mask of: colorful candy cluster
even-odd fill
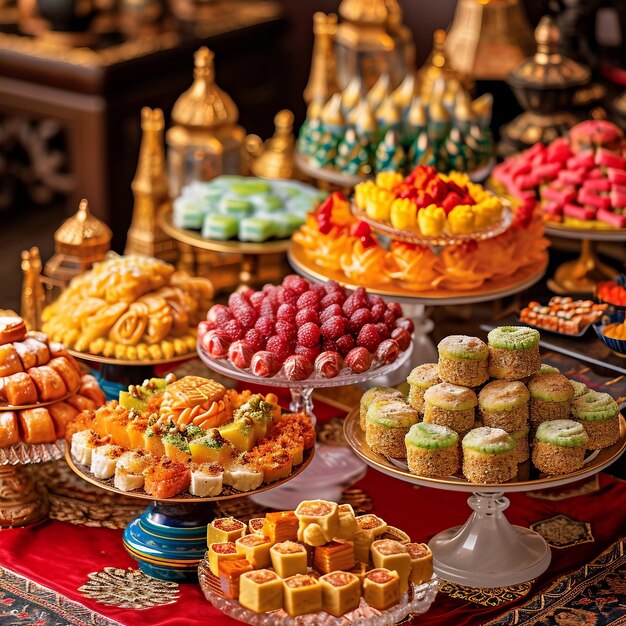
[[[472,183],[467,174],[452,172],[447,175],[437,173],[434,167],[419,165],[405,178],[398,172],[383,172],[378,174],[375,182],[368,180],[355,186],[355,203],[370,219],[382,222],[400,230],[417,232],[426,237],[437,237],[444,234],[463,235],[485,230],[501,221],[503,206],[499,199],[480,185]]]
[[[367,371],[377,363],[386,364],[395,361],[399,353],[409,348],[413,326],[410,319],[402,317],[402,309],[397,302],[386,303],[381,297],[367,294],[366,289],[360,288],[350,295],[337,283],[330,281],[321,286],[312,284],[302,277],[291,275],[284,279],[281,286],[265,285],[262,291],[245,290],[231,295],[227,305],[215,305],[208,311],[207,320],[199,324],[198,331],[202,347],[213,358],[228,358],[236,368],[249,369],[257,376],[272,377],[282,370],[288,380],[305,380],[315,373],[323,378],[333,378],[346,368],[357,374]]]
[[[520,154],[509,158],[494,168],[493,177],[505,187],[508,193],[528,203],[538,202],[547,220],[574,226],[589,227],[591,222],[598,226],[620,228],[626,227],[626,144],[621,130],[612,123],[604,121],[586,121],[572,128],[568,137],[558,138],[547,146],[537,144]]]
[[[596,291],[598,298],[604,302],[619,306],[626,307],[626,275],[622,274],[615,279],[615,280],[598,283]]]

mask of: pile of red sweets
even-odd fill
[[[238,369],[250,369],[253,374],[262,377],[272,377],[282,371],[287,379],[296,381],[305,380],[315,373],[324,378],[334,378],[345,367],[357,374],[364,373],[377,363],[386,364],[394,362],[400,353],[409,347],[414,326],[410,319],[403,317],[401,306],[396,302],[385,302],[380,296],[368,294],[362,287],[350,294],[336,282],[330,281],[323,285],[315,285],[295,274],[285,278],[280,286],[266,284],[260,292],[248,289],[230,295],[227,305],[216,304],[207,312],[207,320],[199,323],[198,332],[200,346],[212,358],[229,360]]]
[[[546,146],[539,143],[519,154],[509,158],[494,168],[493,177],[504,185],[510,195],[519,198],[525,203],[539,202],[541,209],[549,220],[560,222],[565,217],[586,221],[596,220],[617,228],[626,228],[626,147],[621,129],[607,121],[586,121],[572,128],[568,137],[561,137]]]

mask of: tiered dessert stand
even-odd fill
[[[545,233],[549,236],[581,241],[581,247],[580,256],[575,260],[566,262],[559,266],[555,272],[554,278],[548,282],[549,287],[558,293],[567,294],[593,294],[597,282],[614,278],[620,271],[601,262],[597,256],[595,249],[596,243],[605,242],[624,243],[626,239],[626,229],[609,228],[605,229],[587,229],[577,228],[547,222]]]
[[[443,479],[425,478],[410,473],[404,461],[389,459],[372,451],[367,444],[359,422],[359,411],[357,407],[345,418],[344,431],[348,443],[360,458],[372,467],[388,475],[411,484],[440,489],[472,493],[467,503],[474,512],[463,526],[448,529],[434,536],[428,544],[433,553],[435,573],[448,581],[471,587],[490,588],[515,585],[536,578],[548,568],[551,558],[550,548],[541,535],[526,528],[509,524],[504,513],[509,504],[506,493],[539,490],[562,486],[590,477],[612,464],[626,451],[626,421],[620,415],[620,439],[611,447],[589,453],[581,470],[560,476],[543,476],[530,469],[528,463],[520,465],[517,480],[506,483],[482,485],[470,483],[463,478],[452,476]]]

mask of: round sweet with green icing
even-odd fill
[[[514,450],[515,446],[515,440],[505,431],[499,428],[481,427],[469,431],[462,440],[462,445],[464,449],[468,449],[482,454],[497,455],[505,454]]]
[[[516,381],[497,380],[489,383],[481,390],[478,396],[479,405],[483,410],[491,412],[505,412],[513,410],[529,402],[530,396],[529,391],[523,383]]]
[[[411,385],[426,389],[436,384],[441,383],[441,379],[439,378],[437,364],[431,363],[425,363],[414,368],[410,373],[406,381]]]
[[[557,368],[553,366],[546,364],[541,364],[540,371],[536,374],[538,375],[553,374],[559,374],[560,370]]]
[[[533,377],[528,383],[528,388],[531,398],[542,400],[548,402],[564,402],[571,401],[574,396],[574,389],[569,380],[564,376],[560,374],[545,374],[547,375]]]
[[[572,404],[572,416],[583,421],[603,421],[613,419],[619,412],[619,407],[616,401],[608,394],[589,390],[586,394],[576,399]]]
[[[425,402],[446,410],[455,411],[463,411],[472,409],[477,406],[478,402],[476,395],[472,389],[449,383],[440,383],[430,387],[425,393],[424,398]]]
[[[530,431],[530,427],[528,424],[519,430],[509,433],[510,435],[514,440],[516,442],[521,439],[528,436],[528,435]]]
[[[433,450],[442,449],[446,449],[457,445],[459,437],[455,431],[448,427],[432,423],[420,422],[412,426],[405,437],[407,445],[412,445],[419,448]]]
[[[476,337],[461,335],[452,335],[443,339],[438,345],[438,350],[440,357],[456,360],[468,360],[487,361],[489,352],[487,346],[483,341]]]
[[[404,397],[400,391],[390,387],[373,387],[365,392],[361,398],[360,405],[360,415],[364,418],[371,405],[377,402],[381,402],[402,401]]]
[[[564,419],[544,422],[539,425],[535,435],[536,439],[541,442],[562,447],[583,447],[587,445],[589,438],[584,428],[580,423],[573,420]]]
[[[538,331],[527,327],[507,326],[502,326],[494,329],[488,333],[488,344],[493,347],[508,350],[526,350],[534,348],[539,345],[540,335]]]
[[[418,411],[414,409],[409,405],[403,402],[377,402],[372,404],[367,411],[366,418],[367,422],[383,427],[390,428],[409,428],[418,422],[419,416]]]
[[[574,400],[582,397],[590,392],[589,388],[582,382],[570,379],[569,381],[574,389]]]

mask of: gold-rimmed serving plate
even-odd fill
[[[454,476],[443,478],[429,478],[416,475],[409,472],[403,460],[391,460],[371,450],[367,444],[359,422],[359,407],[350,410],[344,422],[344,433],[347,441],[357,455],[370,466],[388,475],[406,482],[423,486],[465,492],[505,492],[527,491],[551,488],[578,481],[593,475],[615,462],[626,450],[626,422],[623,416],[619,417],[620,436],[618,442],[607,448],[589,453],[582,468],[574,472],[556,476],[539,475],[536,479],[529,477],[528,463],[521,464],[517,480],[506,483],[477,484],[460,477]]]
[[[263,483],[258,489],[242,492],[225,485],[220,495],[211,497],[202,497],[194,496],[186,492],[170,498],[160,499],[143,491],[123,491],[114,487],[114,479],[97,479],[86,466],[75,463],[71,456],[70,446],[66,446],[65,458],[70,468],[79,476],[88,482],[107,491],[129,497],[162,503],[180,503],[189,504],[207,502],[213,502],[250,496],[282,485],[294,478],[307,468],[315,455],[315,447],[305,450],[303,463],[296,467],[289,476],[281,480],[269,483]]]
[[[185,354],[167,358],[152,360],[136,360],[120,359],[76,351],[71,349],[66,349],[70,355],[77,359],[88,362],[108,365],[129,366],[135,366],[140,367],[153,366],[177,363],[195,358],[197,358],[197,354],[194,350]]]
[[[0,412],[19,411],[38,408],[43,408],[64,401],[78,393],[81,385],[80,384],[73,390],[61,397],[53,400],[44,401],[23,405],[12,405],[5,402],[0,402]]]

